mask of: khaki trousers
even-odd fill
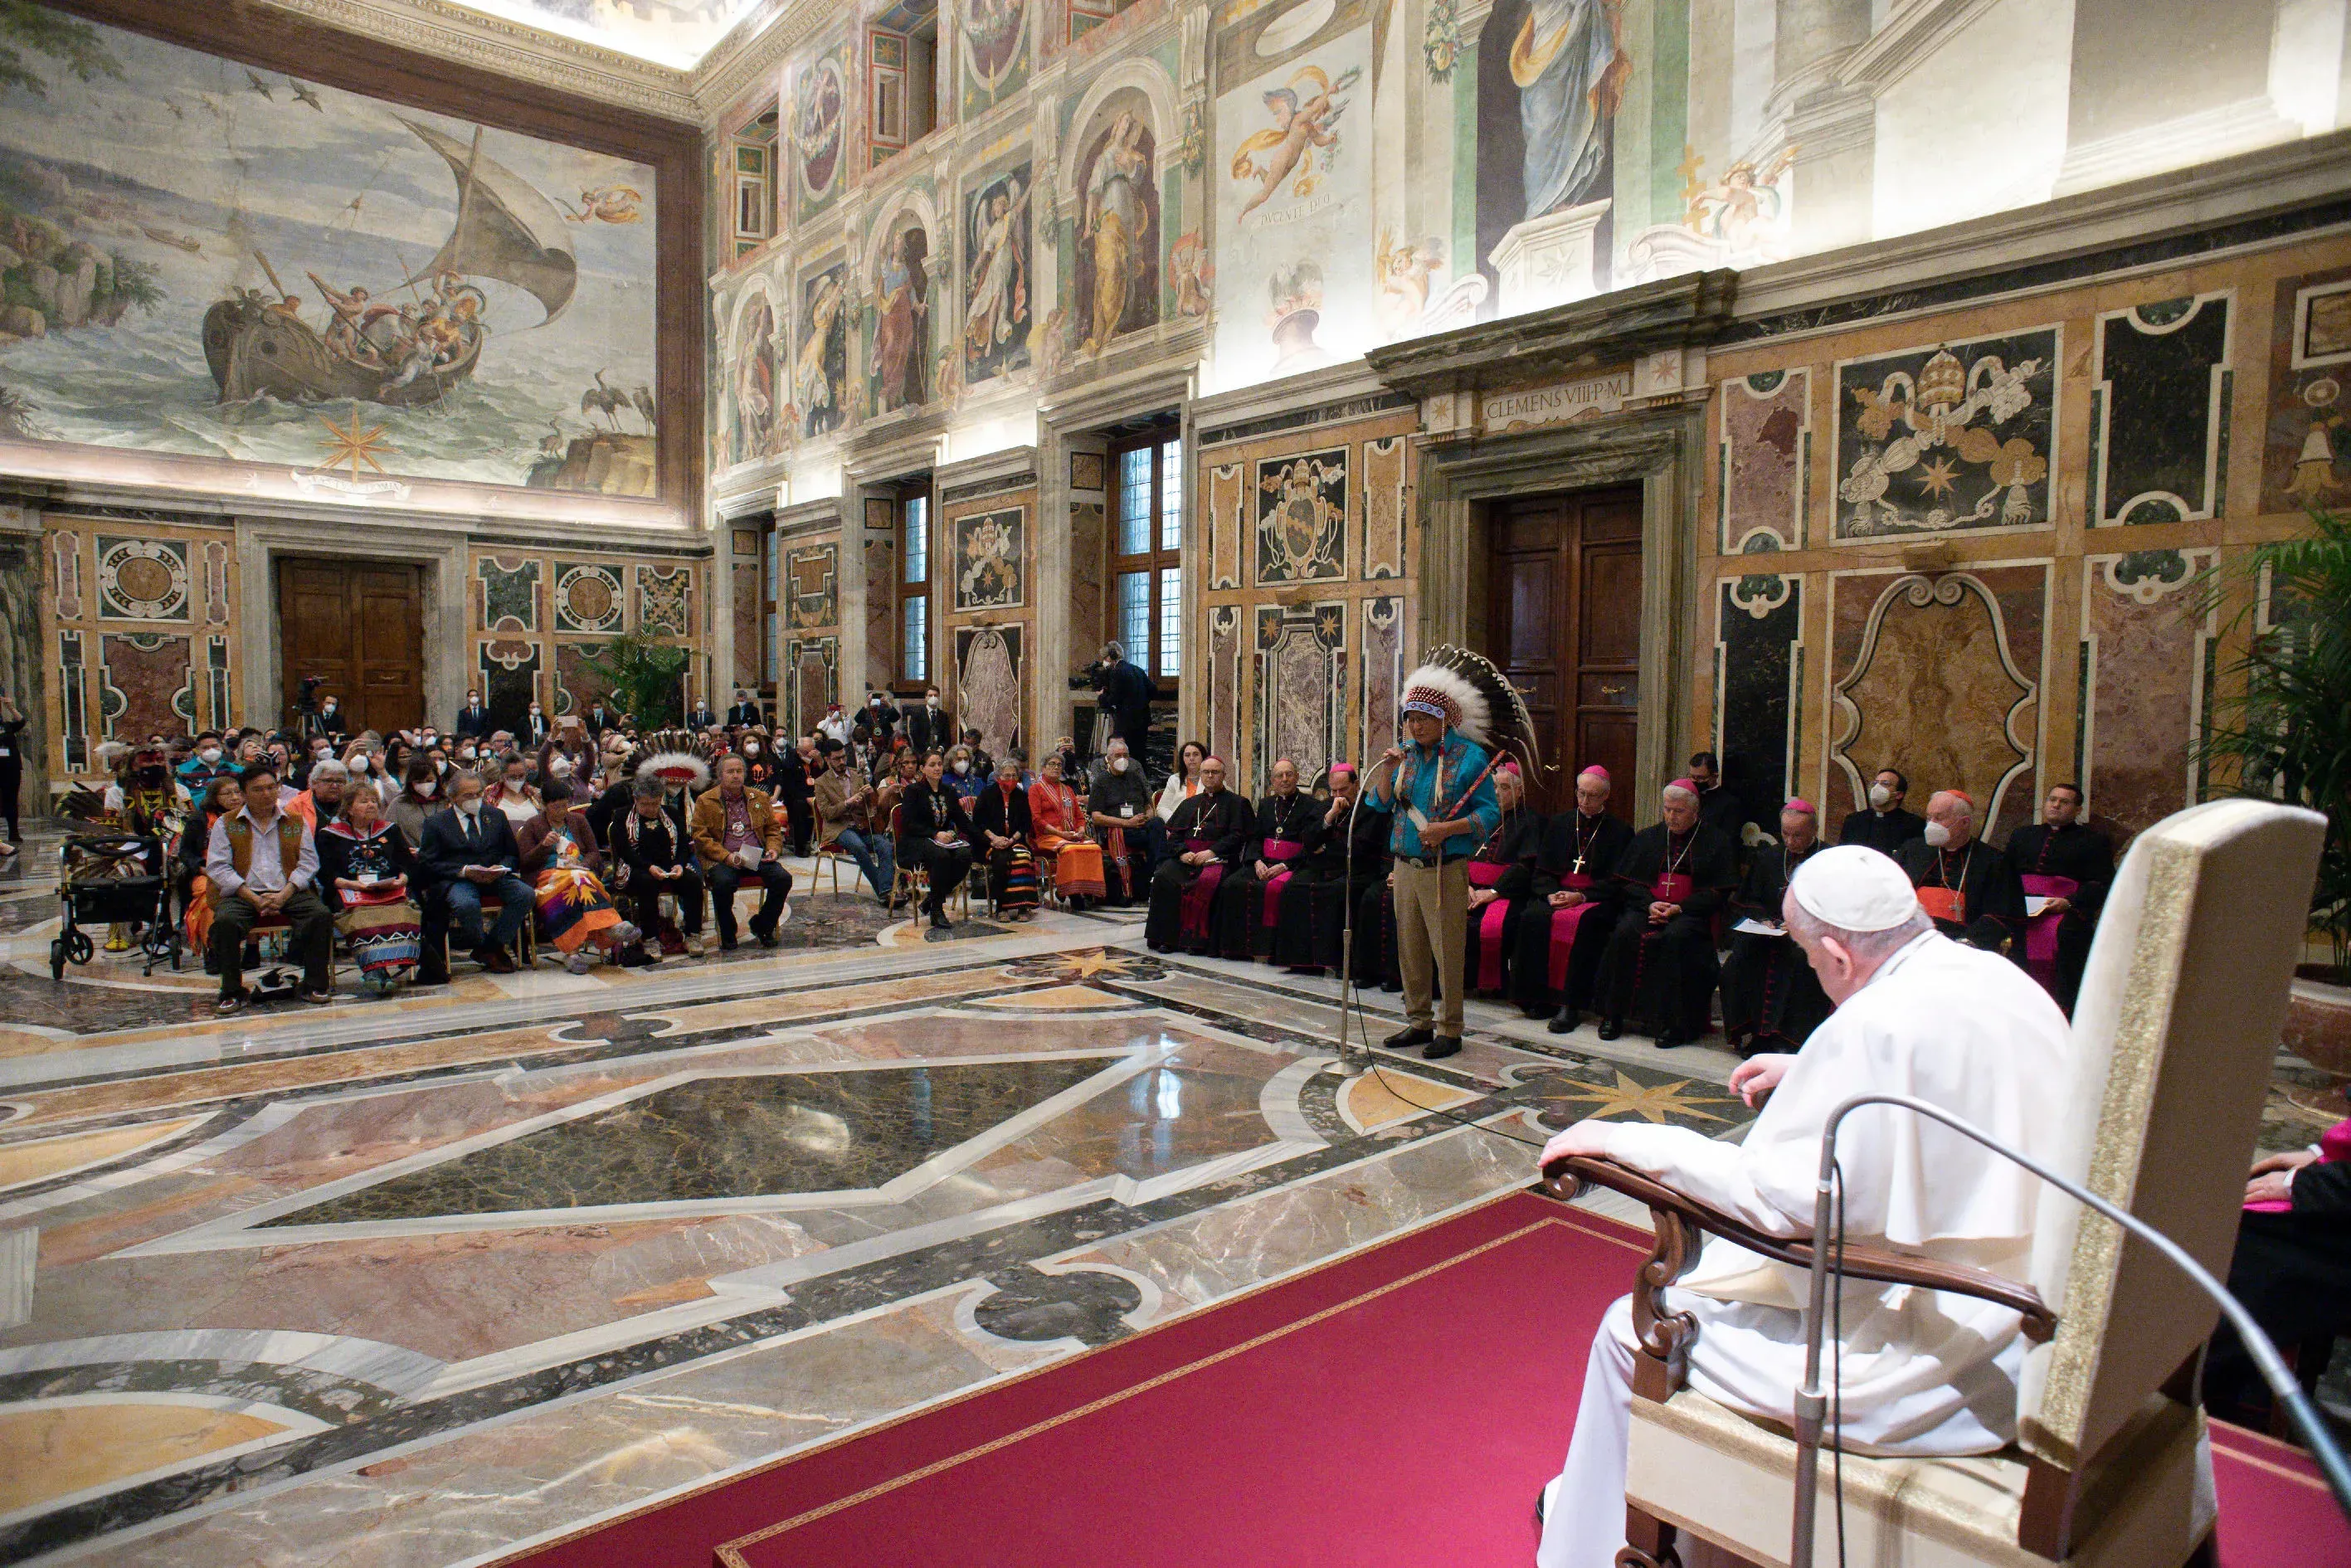
[[[1407,1024],[1416,1028],[1432,1028],[1434,991],[1441,981],[1444,1013],[1436,1033],[1457,1040],[1463,1034],[1464,974],[1468,880],[1466,857],[1446,861],[1440,869],[1417,867],[1400,862],[1394,866],[1391,882]]]

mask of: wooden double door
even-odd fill
[[[335,695],[351,734],[371,727],[386,734],[423,722],[423,601],[422,569],[416,564],[350,559],[297,558],[278,561],[277,586],[285,720],[292,723],[305,677],[323,677],[319,695]]]
[[[1584,766],[1603,765],[1613,779],[1611,811],[1631,821],[1641,684],[1639,660],[1642,573],[1642,496],[1637,486],[1509,499],[1490,510],[1487,653],[1518,687],[1530,708],[1549,771],[1530,785],[1530,805],[1542,811],[1566,810],[1573,802],[1573,778]]]

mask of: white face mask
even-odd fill
[[[458,810],[470,817],[479,816],[481,809],[481,798],[477,796],[471,800],[459,803]]]
[[[1930,821],[1926,825],[1923,835],[1924,841],[1928,846],[1939,849],[1946,847],[1951,841],[1951,832],[1942,822]]]
[[[352,758],[347,764],[349,770],[355,774],[363,775],[371,771],[371,760],[365,754]]]
[[[961,776],[968,774],[971,765],[967,760],[958,759],[952,765],[953,770],[956,775]]]
[[[1131,759],[1125,756],[1119,756],[1112,758],[1110,762],[1110,768],[1114,773],[1123,774],[1128,770]]]
[[[1868,792],[1869,804],[1877,810],[1885,810],[1890,804],[1893,799],[1893,792],[1888,787],[1881,782],[1873,784]]]
[[[201,760],[208,765],[219,763],[223,754],[220,748],[214,747],[206,747],[198,753]]]
[[[338,704],[334,699],[329,699],[322,706],[325,712],[331,713],[336,710]]]
[[[550,762],[550,771],[556,778],[567,778],[572,771],[572,765],[569,758],[559,756]]]
[[[541,713],[541,709],[537,706],[533,706],[529,710],[530,716],[535,717],[540,716]]]
[[[422,799],[432,799],[437,792],[437,781],[428,779],[418,782],[413,787],[414,792]]]
[[[926,695],[926,706],[935,710],[939,706],[939,697],[935,694]]]
[[[743,744],[742,749],[747,756],[756,757],[760,749],[758,743],[755,741],[747,741]]]

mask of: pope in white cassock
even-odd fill
[[[1730,1080],[1750,1105],[1769,1097],[1742,1145],[1678,1127],[1585,1121],[1559,1134],[1543,1151],[1543,1163],[1569,1155],[1610,1157],[1778,1237],[1804,1234],[1812,1224],[1821,1139],[1834,1107],[1861,1092],[1886,1091],[1925,1099],[2039,1159],[2060,1155],[2073,1068],[2068,1024],[2047,993],[2013,963],[1938,935],[1896,862],[1874,850],[1845,845],[1816,852],[1792,879],[1782,914],[1837,1009],[1795,1055],[1757,1056]],[[1950,1293],[1850,1281],[1843,1297],[1843,1437],[1849,1452],[1947,1456],[1996,1451],[2014,1439],[2018,1377],[2026,1348],[2015,1312]],[[1954,1132],[1895,1107],[1859,1109],[1844,1122],[1839,1141],[1849,1242],[1884,1244],[2018,1279],[2026,1278],[2039,1180]],[[1789,1425],[1804,1361],[1806,1274],[1715,1237],[1668,1297],[1668,1311],[1693,1313],[1699,1328],[1687,1357],[1688,1385],[1708,1398],[1752,1416]],[[1610,1568],[1622,1547],[1634,1339],[1629,1295],[1613,1304],[1595,1337],[1564,1469],[1546,1489],[1538,1568]]]

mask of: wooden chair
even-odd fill
[[[538,915],[534,906],[532,916],[522,923],[509,946],[519,970],[530,970],[536,964]],[[494,898],[484,898],[481,902],[483,925],[486,933],[503,913],[503,901]],[[450,930],[445,921],[442,932],[442,972],[447,974],[450,950]],[[435,889],[433,895],[439,895],[439,890]]]
[[[2016,1307],[2031,1343],[2019,1389],[2019,1441],[1996,1456],[1844,1459],[1848,1568],[1942,1568],[1965,1563],[2016,1568],[2167,1568],[2214,1561],[2211,1468],[2194,1387],[2217,1309],[2165,1260],[2050,1187],[2038,1208],[2030,1281],[2017,1282],[1881,1249],[1846,1248],[1845,1272],[1860,1279],[1956,1291]],[[2082,1070],[2068,1146],[2050,1162],[2179,1242],[2217,1276],[2225,1277],[2325,825],[2316,814],[2252,800],[2223,800],[2180,812],[2138,837],[2111,890],[2077,1007],[2074,1032]],[[1683,1386],[1695,1321],[1667,1312],[1660,1294],[1697,1257],[1700,1232],[1715,1233],[1782,1262],[1809,1265],[1811,1239],[1776,1240],[1607,1160],[1568,1159],[1546,1172],[1555,1189],[1590,1181],[1650,1204],[1657,1239],[1632,1298],[1637,1350],[1628,1453],[1625,1568],[1667,1568],[1685,1533],[1756,1564],[1785,1565],[1792,1531],[1795,1444],[1784,1429],[1739,1414]],[[1835,1530],[1831,1459],[1823,1456],[1820,1529],[1826,1542]]]
[[[841,867],[845,862],[850,870],[852,891],[862,876],[862,869],[856,858],[836,842],[823,842],[815,846],[812,852],[813,867],[810,877],[810,892],[814,893],[819,877],[830,876],[830,891],[836,895],[840,893]]]
[[[890,895],[885,902],[885,910],[893,913],[902,897],[911,905],[918,905],[928,894],[927,873],[920,868],[910,864],[903,857],[894,860],[895,873]],[[975,862],[974,868],[950,898],[959,914],[967,918],[970,912],[970,883],[972,874],[985,875],[984,862]],[[898,841],[902,806],[893,805],[889,816],[889,831],[893,845]]]

